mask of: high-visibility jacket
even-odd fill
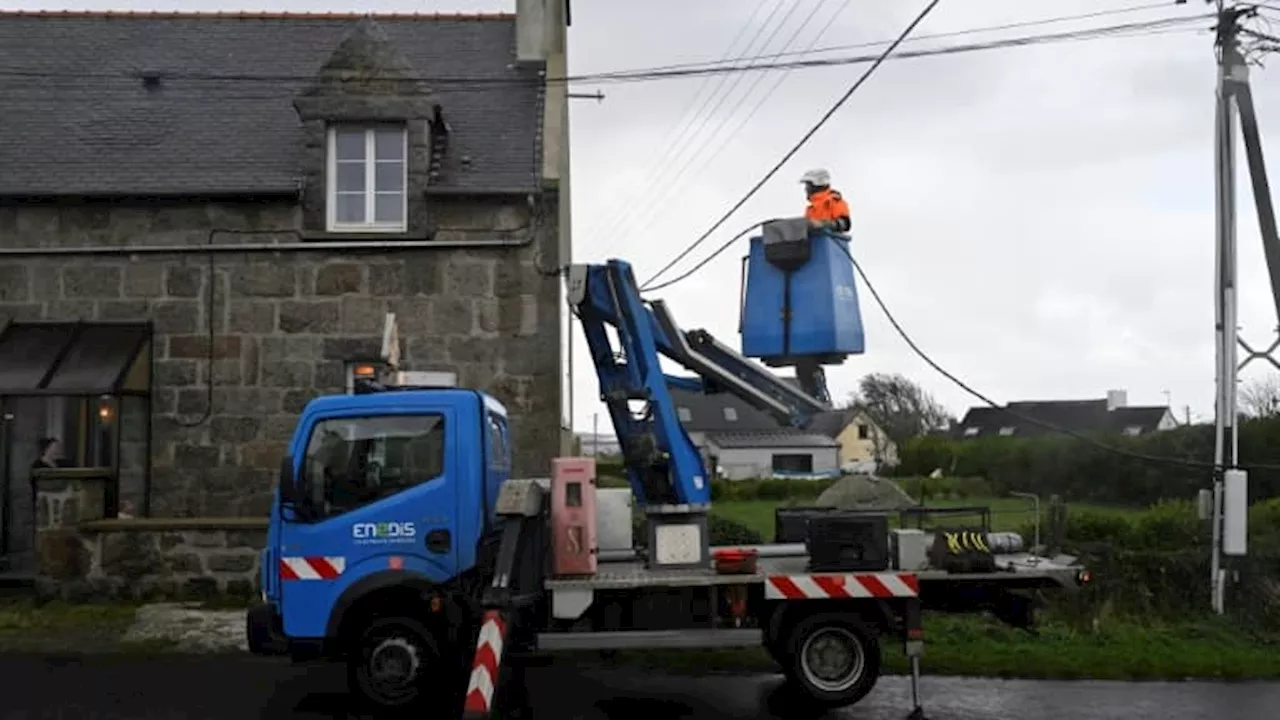
[[[805,214],[806,218],[812,222],[833,222],[837,232],[849,232],[851,225],[850,208],[838,191],[828,187],[809,196],[809,202]]]

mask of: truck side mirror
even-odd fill
[[[281,462],[279,481],[279,489],[282,502],[296,507],[300,504],[301,496],[300,490],[297,486],[294,470],[293,456],[286,454]]]

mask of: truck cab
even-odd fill
[[[368,656],[364,676],[351,679],[363,685],[375,682],[377,675],[415,673],[428,655],[446,656],[438,634],[427,629],[380,627],[379,618],[407,604],[437,610],[442,623],[461,633],[469,587],[485,582],[483,558],[495,539],[495,501],[511,467],[508,414],[502,403],[484,392],[453,388],[366,388],[353,394],[314,398],[302,412],[284,460],[261,563],[263,601],[250,618],[250,644],[299,659],[340,658],[355,652]]]

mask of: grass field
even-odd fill
[[[1059,623],[1048,623],[1034,636],[981,617],[927,614],[924,619],[926,645],[922,668],[926,674],[1018,678],[1135,680],[1232,679],[1280,679],[1280,637],[1249,637],[1225,622],[1207,621],[1158,626],[1119,621],[1095,631],[1084,631]],[[777,668],[762,650],[683,653],[624,653],[610,662],[662,670],[694,673],[751,670],[766,671]],[[886,640],[882,647],[884,673],[908,673],[908,664],[899,643]]]
[[[970,498],[963,500],[934,500],[927,503],[929,507],[987,506],[991,508],[993,529],[997,531],[1014,531],[1034,521],[1035,514],[1031,501],[1019,498]],[[713,503],[712,512],[726,519],[743,524],[759,533],[768,540],[774,536],[774,511],[779,505],[790,504],[786,501],[752,500],[723,501]],[[1084,509],[1093,512],[1111,514],[1130,514],[1138,511],[1126,509],[1072,503],[1068,506],[1072,510]],[[890,516],[891,523],[896,524],[896,516]],[[1042,505],[1042,514],[1046,511]]]

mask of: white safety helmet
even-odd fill
[[[803,174],[800,182],[806,184],[817,186],[830,186],[830,176],[827,170],[823,169],[812,169]]]

